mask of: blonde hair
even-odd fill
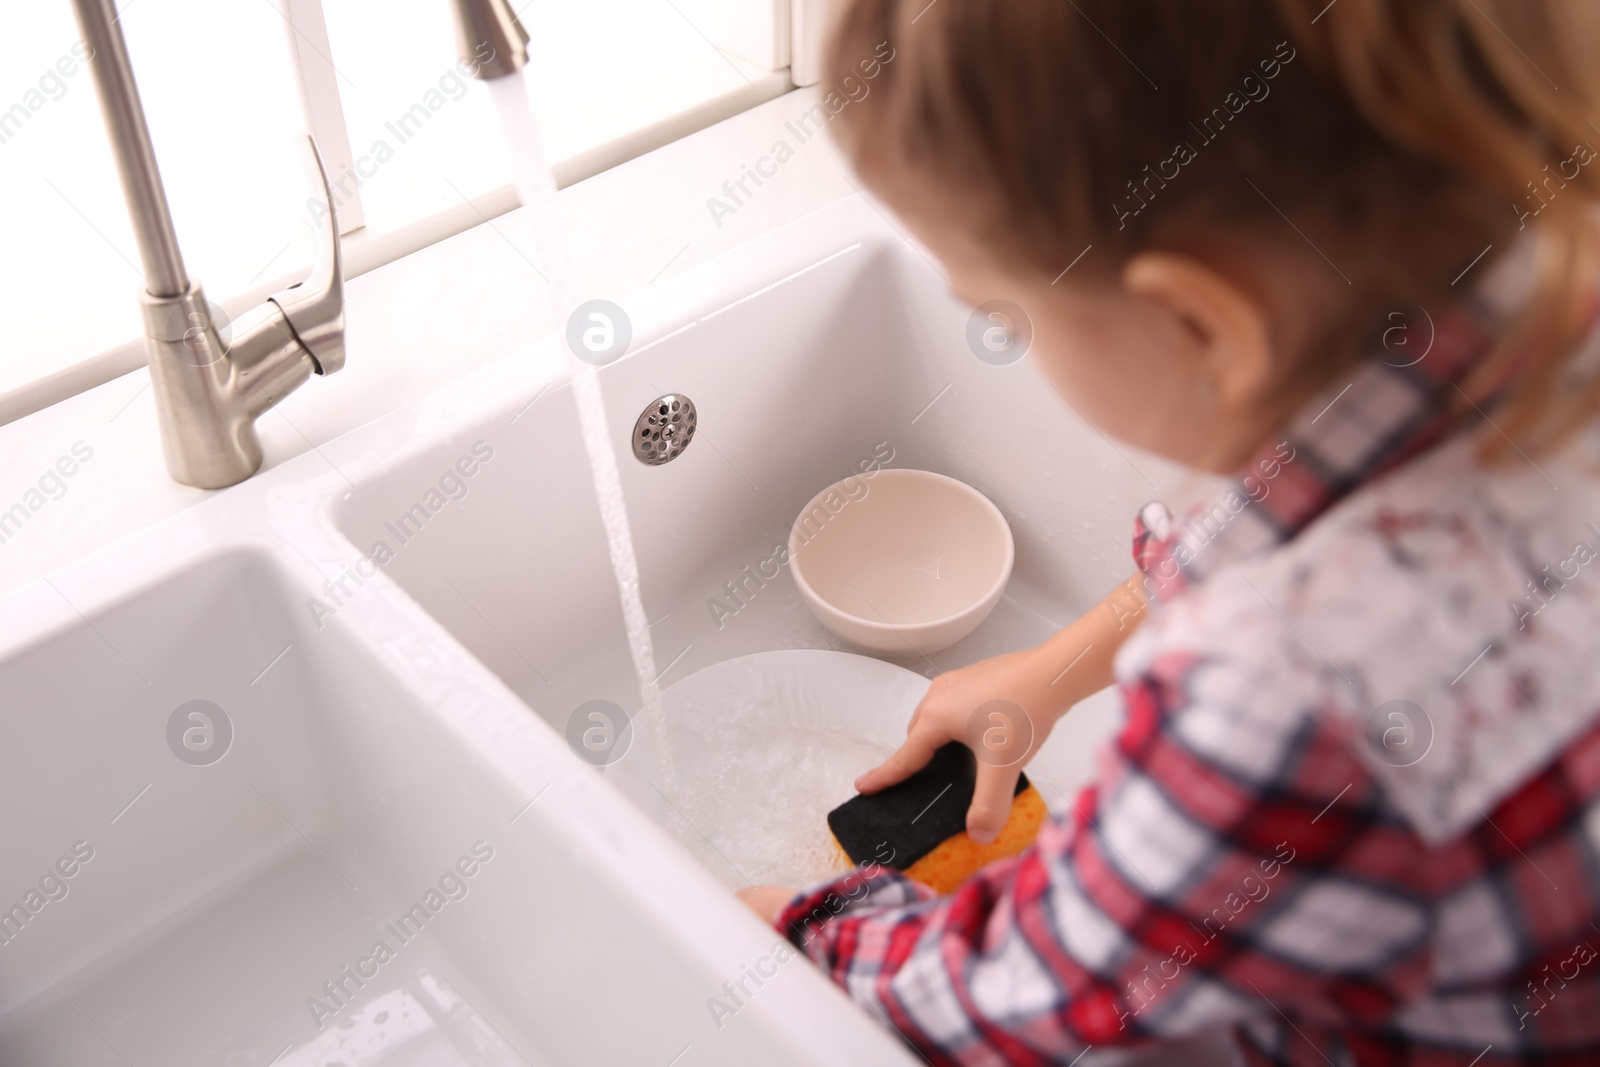
[[[1282,389],[1285,404],[1309,394],[1362,354],[1361,342],[1382,312],[1461,294],[1454,282],[1490,247],[1503,253],[1523,227],[1537,231],[1532,296],[1461,388],[1474,403],[1497,396],[1496,425],[1528,451],[1554,447],[1600,410],[1600,378],[1577,379],[1576,349],[1591,316],[1600,254],[1594,206],[1600,195],[1600,131],[1588,118],[1600,112],[1600,4],[1589,0],[1145,0],[846,0],[829,43],[826,84],[849,85],[861,61],[887,42],[894,58],[877,70],[871,97],[840,112],[833,126],[844,149],[870,182],[886,168],[911,168],[964,200],[962,213],[987,246],[1054,274],[1089,244],[1100,254],[1083,266],[1107,276],[1143,247],[1246,236],[1275,241],[1298,241],[1286,218],[1349,284],[1350,302]]]

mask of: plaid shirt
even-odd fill
[[[1466,303],[1433,322],[1433,342],[1418,360],[1382,351],[1308,407],[1280,442],[1267,446],[1223,498],[1179,526],[1161,506],[1146,507],[1135,525],[1135,555],[1157,604],[1115,661],[1126,721],[1088,785],[1021,856],[991,865],[946,897],[872,864],[798,896],[776,926],[934,1065],[1070,1064],[1085,1048],[1175,1041],[1228,1026],[1247,1062],[1311,1067],[1600,1063],[1600,559],[1600,484],[1579,454],[1484,468],[1450,403],[1490,333],[1486,309]]]

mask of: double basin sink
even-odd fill
[[[639,699],[574,405],[551,338],[18,590],[0,605],[0,808],[0,1063],[264,1066],[341,1064],[885,1064],[917,1062],[885,1027],[800,961],[731,1000],[746,969],[772,957],[777,936],[744,912],[722,885],[572,751],[567,725],[578,706],[600,699],[637,712]],[[1146,474],[1068,411],[1028,361],[997,365],[969,347],[969,317],[932,265],[854,198],[694,270],[627,305],[636,336],[629,354],[601,372],[663,685],[728,658],[778,648],[842,648],[808,614],[775,554],[796,511],[816,490],[871,463],[936,470],[973,484],[999,505],[1016,533],[1017,563],[1008,593],[986,624],[951,650],[902,664],[927,675],[1040,639],[1126,575],[1125,517],[1155,492]],[[1071,715],[1031,771],[1058,806],[1088,777],[1094,741],[1114,726],[1114,707],[1097,700]],[[694,400],[700,425],[688,449],[661,467],[632,461],[627,438],[643,408],[669,392]]]

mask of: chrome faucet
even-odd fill
[[[91,52],[93,77],[142,258],[146,287],[142,303],[148,362],[167,469],[176,482],[203,488],[222,488],[244,480],[257,471],[264,457],[254,421],[315,374],[332,374],[344,365],[342,257],[335,207],[319,152],[309,135],[304,143],[325,205],[325,231],[319,238],[315,263],[307,280],[276,294],[232,323],[229,342],[223,342],[200,286],[186,273],[113,0],[73,0],[80,29]]]
[[[457,50],[461,62],[472,69],[474,77],[480,80],[490,80],[506,76],[523,68],[528,60],[527,45],[529,37],[517,18],[508,0],[452,0]],[[484,45],[489,49],[487,58],[482,53]]]

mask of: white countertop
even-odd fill
[[[546,287],[519,250],[532,249],[532,226],[519,209],[352,280],[346,287],[348,363],[339,375],[313,379],[259,421],[268,468],[311,449],[499,358],[526,349],[559,326]],[[827,135],[813,135],[802,143],[789,124],[816,103],[814,90],[796,91],[561,191],[560,196],[595,293],[621,302],[662,280],[858,190]],[[176,484],[165,474],[147,371],[142,369],[0,428],[0,594],[209,497],[212,493]],[[757,165],[775,175],[746,182],[742,204],[713,216],[708,199],[732,203],[723,187]],[[793,156],[776,165],[771,153],[779,140],[788,144]]]

